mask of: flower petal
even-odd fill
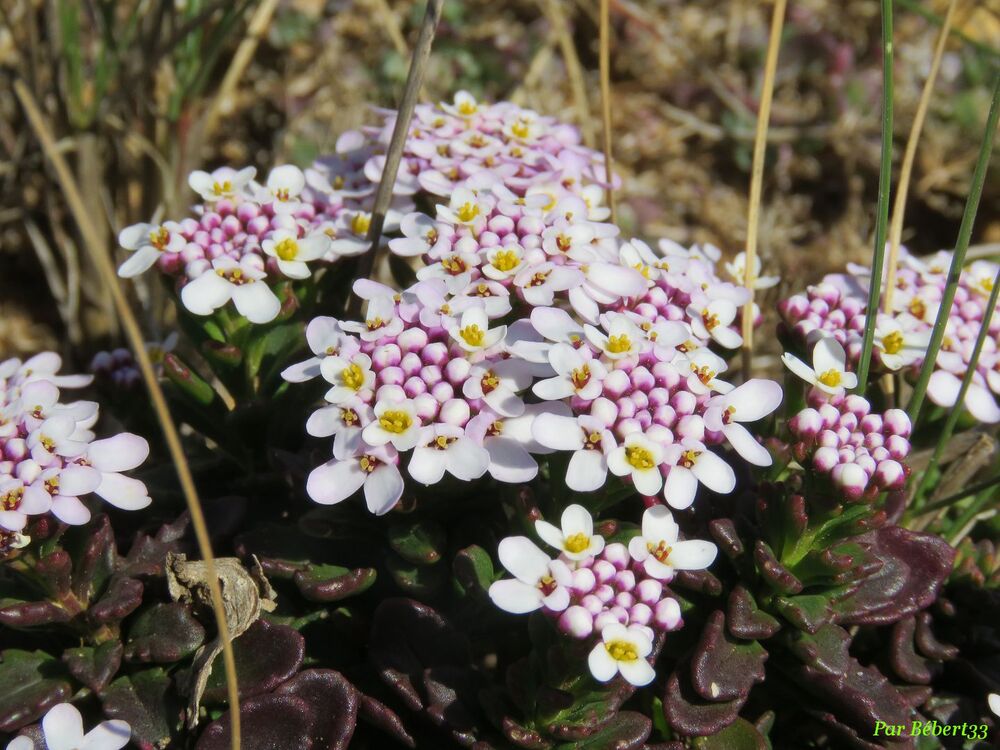
[[[588,666],[593,677],[600,682],[607,682],[614,678],[618,672],[619,668],[619,663],[612,658],[604,643],[600,642],[594,646],[588,656]]]
[[[402,476],[395,465],[383,464],[373,471],[365,482],[364,491],[367,506],[370,512],[376,515],[383,515],[393,508],[398,502],[402,494],[404,485]]]
[[[78,750],[118,750],[128,744],[131,736],[131,729],[128,723],[122,720],[109,720],[101,723],[85,736]]]
[[[508,579],[495,582],[490,586],[489,593],[490,598],[497,607],[513,614],[524,614],[539,609],[542,605],[542,592],[536,587],[517,580]]]
[[[498,544],[498,555],[501,563],[507,570],[519,580],[534,586],[538,580],[547,574],[551,559],[528,538],[523,536],[506,537]]]
[[[121,433],[110,438],[95,441],[91,443],[87,452],[87,459],[96,469],[106,472],[119,472],[134,469],[144,462],[149,454],[149,444],[145,439],[138,435],[130,433]]]
[[[79,711],[69,703],[61,703],[49,710],[41,722],[48,750],[76,750],[84,738],[82,717]]]
[[[343,461],[331,460],[314,469],[308,476],[306,488],[308,494],[315,502],[328,505],[338,503],[354,494],[357,490],[363,486],[367,475],[361,469],[357,460],[353,459],[348,459]]]
[[[136,510],[144,508],[150,505],[152,501],[145,484],[139,480],[116,473],[103,473],[100,486],[96,489],[96,493],[110,504],[124,510]]]

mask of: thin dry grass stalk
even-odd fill
[[[751,298],[744,307],[742,319],[742,368],[744,380],[750,379],[752,366],[753,347],[754,297],[755,271],[762,190],[763,173],[765,162],[768,130],[782,30],[784,23],[787,0],[776,0],[772,16],[754,144],[749,200],[744,283]]]
[[[886,277],[886,284],[883,299],[883,310],[891,314],[904,218],[909,185],[915,160],[916,152],[925,119],[948,39],[958,0],[950,0],[937,40],[928,76],[925,82],[907,141],[901,167],[894,204],[889,236],[889,252]]]
[[[117,281],[117,277],[109,255],[102,246],[99,233],[86,209],[79,189],[65,160],[57,149],[52,135],[32,94],[21,79],[14,81],[14,89],[43,151],[54,168],[57,178],[92,261],[96,266],[111,297],[148,389],[185,497],[199,548],[208,572],[208,580],[216,623],[223,646],[223,656],[230,707],[232,750],[240,750],[240,713],[235,662],[223,604],[222,595],[207,527],[190,469],[183,451],[178,431],[172,420],[167,403],[146,350],[141,329]]]
[[[203,135],[206,138],[212,133],[218,122],[219,117],[228,113],[232,108],[235,89],[252,59],[260,40],[267,30],[278,5],[278,0],[263,0],[248,24],[246,35],[239,45],[224,76],[218,92],[209,105]]]
[[[389,145],[383,170],[374,201],[368,239],[371,243],[370,250],[360,258],[356,278],[367,278],[377,266],[378,254],[386,213],[390,203],[410,124],[417,101],[439,21],[443,10],[444,0],[429,0],[412,56],[408,74]],[[348,313],[359,313],[361,299],[353,294],[348,301]]]
[[[595,143],[595,136],[585,84],[583,70],[572,36],[570,26],[562,5],[562,0],[545,0],[545,12],[552,27],[552,31],[559,45],[569,80],[576,117],[582,132],[585,145],[592,148]]]
[[[600,78],[603,130],[603,149],[605,165],[606,199],[610,212],[610,221],[615,224],[617,220],[616,205],[612,182],[613,178],[612,165],[612,133],[610,67],[610,5],[609,0],[600,0],[599,45],[599,56]]]

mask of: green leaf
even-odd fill
[[[445,548],[447,537],[444,528],[439,524],[433,521],[418,521],[410,523],[392,525],[388,532],[388,539],[390,547],[405,560],[416,565],[429,565],[439,561]]]
[[[0,726],[0,732],[12,732],[41,718],[51,707],[68,699],[72,693],[71,685],[65,678],[65,669],[59,661],[42,651],[32,652],[14,649],[9,649],[0,653]]]
[[[815,633],[824,625],[830,621],[832,614],[827,598],[820,595],[804,595],[791,597],[776,597],[775,605],[780,614],[798,628],[809,633]]]
[[[296,572],[293,576],[294,583],[305,598],[318,602],[334,602],[364,592],[374,584],[377,574],[374,568],[366,568],[350,569],[334,565],[316,565],[310,564],[306,570]]]
[[[217,395],[213,388],[202,378],[175,355],[168,352],[164,357],[163,370],[168,380],[175,384],[180,392],[188,398],[201,406],[208,406],[216,400]]]
[[[390,552],[387,556],[387,566],[394,581],[404,592],[419,599],[423,599],[439,591],[446,580],[448,573],[446,566],[429,566],[412,564]]]
[[[472,545],[459,551],[456,555],[453,566],[453,570],[456,581],[462,592],[467,595],[474,593],[485,595],[495,578],[495,572],[491,556],[482,548],[477,545]]]
[[[652,722],[648,717],[633,711],[622,711],[615,715],[610,722],[588,738],[576,742],[564,743],[557,746],[557,750],[604,750],[608,748],[619,748],[623,750],[630,750],[641,747],[652,731]]]
[[[122,644],[118,641],[109,641],[96,647],[85,647],[69,649],[63,652],[62,659],[70,673],[78,680],[94,692],[100,693],[118,671],[121,664],[123,649]]]
[[[710,736],[696,738],[691,746],[697,750],[766,750],[768,746],[766,740],[754,726],[742,718],[738,718],[735,722],[724,729]]]
[[[166,747],[178,730],[181,707],[171,687],[170,677],[160,667],[138,672],[114,681],[101,695],[105,712],[110,718],[124,720],[130,724],[134,741],[142,746]]]

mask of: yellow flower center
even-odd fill
[[[638,653],[634,645],[624,640],[615,640],[604,644],[607,651],[615,661],[624,662],[630,662],[638,660]]]
[[[709,385],[715,377],[717,373],[716,371],[712,370],[707,366],[699,366],[692,364],[691,367],[692,371],[705,386]]]
[[[536,272],[525,286],[530,287],[542,286],[546,282],[549,272]]]
[[[40,444],[44,447],[46,451],[52,452],[55,448],[55,444],[52,439],[44,435],[40,436]]]
[[[923,319],[927,311],[926,305],[922,299],[918,297],[914,297],[910,302],[908,306],[908,311],[918,319]]]
[[[574,386],[578,390],[584,388],[588,383],[591,377],[591,373],[588,365],[584,364],[579,368],[573,370],[571,374],[571,380]]]
[[[563,234],[559,234],[556,238],[556,243],[559,250],[564,253],[568,252],[571,248],[572,242],[570,238]]]
[[[590,544],[590,538],[585,534],[580,531],[567,537],[564,541],[564,549],[571,553],[578,553],[582,552],[588,548]]]
[[[438,450],[445,450],[459,438],[455,437],[450,437],[441,435],[443,436],[437,436],[428,447]]]
[[[368,474],[372,473],[378,466],[381,463],[379,459],[366,453],[359,460],[359,465],[362,471]]]
[[[230,194],[233,190],[233,186],[231,180],[226,180],[221,183],[217,181],[213,183],[212,190],[215,195],[220,196]]]
[[[456,212],[456,215],[461,222],[466,223],[472,222],[480,213],[480,209],[478,205],[470,202],[466,202],[459,207]]]
[[[530,132],[530,128],[528,123],[522,120],[519,120],[511,125],[511,132],[513,136],[520,139],[524,139],[528,137]]]
[[[625,334],[617,336],[610,336],[608,341],[607,350],[609,353],[616,354],[626,353],[632,349],[632,344],[629,337]]]
[[[588,434],[586,437],[584,445],[584,449],[593,450],[601,449],[602,437],[601,433],[595,431]]]
[[[646,448],[639,446],[628,446],[625,452],[626,460],[632,467],[642,470],[648,470],[654,468],[655,464],[652,453]]]
[[[363,387],[365,380],[365,374],[361,367],[356,363],[352,363],[346,367],[341,372],[340,377],[345,387],[355,391],[359,390]]]
[[[495,436],[499,436],[503,434],[503,421],[498,419],[491,424],[487,430],[486,435],[488,437]]]
[[[408,430],[413,424],[412,419],[408,412],[401,410],[386,410],[379,418],[379,425],[386,431],[395,434],[401,434]]]
[[[711,331],[720,324],[717,316],[709,312],[709,309],[704,309],[701,314],[702,320],[707,330]]]
[[[165,250],[169,242],[170,236],[169,231],[165,228],[161,226],[149,233],[149,238],[151,245],[159,251]]]
[[[12,511],[17,509],[20,505],[23,495],[24,489],[19,487],[6,493],[2,496],[0,496],[0,509],[7,511]]]
[[[481,387],[484,394],[488,394],[497,388],[500,384],[500,380],[492,370],[485,373],[481,379]]]
[[[298,252],[298,244],[296,240],[289,237],[282,240],[275,245],[275,253],[281,260],[288,261],[294,260],[297,256]]]
[[[382,318],[378,317],[366,320],[366,326],[369,331],[374,331],[384,326],[385,322]]]
[[[647,550],[661,563],[666,564],[672,550],[671,546],[667,545],[665,541],[661,540],[655,546],[651,543],[647,542]]]
[[[818,376],[818,381],[829,387],[834,388],[839,386],[842,380],[842,376],[841,372],[835,369],[831,368]]]
[[[333,180],[332,187],[336,190],[342,190],[345,184],[345,178],[341,175],[337,175]]]
[[[508,272],[517,267],[521,259],[515,250],[502,250],[497,252],[493,259],[492,264],[495,268],[503,272]]]
[[[289,201],[291,196],[289,188],[279,188],[274,191],[274,195],[276,199],[280,201],[285,202]]]
[[[700,451],[688,450],[683,452],[679,461],[679,465],[685,468],[689,469],[693,468],[697,459],[700,455]]]
[[[462,273],[466,270],[466,264],[459,256],[450,256],[442,259],[441,263],[444,269],[451,275],[458,275]]]
[[[478,347],[482,346],[485,336],[485,332],[476,324],[471,324],[459,330],[461,338],[470,346]]]
[[[359,416],[355,410],[348,408],[343,408],[341,411],[341,418],[344,424],[348,426],[353,426],[359,422]]]
[[[367,236],[371,222],[371,215],[363,212],[359,212],[352,217],[351,222],[351,230],[355,235],[362,236]]]
[[[903,347],[904,342],[903,337],[900,331],[893,331],[882,338],[882,346],[886,353],[896,355]]]

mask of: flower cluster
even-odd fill
[[[291,164],[274,167],[263,186],[255,181],[256,170],[251,166],[238,171],[223,167],[211,173],[196,171],[189,176],[189,185],[203,200],[193,208],[194,217],[156,224],[141,223],[127,227],[119,234],[119,244],[132,253],[119,269],[119,275],[129,279],[156,265],[165,274],[176,277],[184,307],[196,315],[208,315],[232,301],[238,313],[253,323],[268,323],[278,315],[281,305],[273,286],[283,280],[301,280],[311,277],[311,264],[328,265],[343,257],[357,255],[368,249],[366,238],[371,220],[369,204],[374,186],[370,184],[363,190],[335,189],[313,169],[307,174]],[[395,230],[400,212],[392,210],[386,218],[386,230]],[[402,209],[409,210],[410,204],[403,200]]]
[[[486,170],[497,174],[509,191],[527,198],[528,204],[553,206],[566,196],[575,196],[587,203],[589,218],[599,221],[609,216],[609,210],[599,205],[603,197],[604,155],[582,145],[579,129],[510,102],[480,103],[467,91],[458,91],[451,103],[421,104],[416,107],[405,144],[400,170],[394,188],[396,195],[411,195],[420,191],[439,196],[449,196],[470,177]],[[395,125],[396,111],[384,110],[382,124],[364,130],[369,155],[362,171],[374,183],[380,180],[385,161],[383,154]],[[338,162],[339,169],[333,169],[333,179],[349,180],[350,169]],[[351,140],[360,145],[358,136],[351,133]]]
[[[311,473],[306,487],[313,500],[327,504],[339,502],[363,487],[369,510],[379,514],[389,511],[400,498],[404,483],[398,467],[401,453],[411,453],[407,471],[413,479],[427,486],[441,481],[447,473],[467,482],[488,473],[499,481],[524,482],[533,478],[539,469],[530,452],[548,452],[531,440],[531,423],[548,405],[526,405],[520,395],[533,381],[529,363],[507,356],[507,326],[491,324],[491,310],[473,298],[449,298],[442,280],[423,281],[401,294],[372,281],[356,282],[355,292],[369,299],[364,322],[349,322],[321,316],[307,327],[307,339],[315,357],[284,370],[284,379],[298,383],[320,375],[331,385],[325,396],[328,404],[317,411],[307,421],[307,431],[314,436],[334,438],[332,459]]]
[[[930,334],[937,317],[953,253],[944,250],[927,258],[919,258],[902,251],[894,290],[892,314],[879,314],[874,335],[875,357],[885,370],[915,372],[925,356]],[[861,353],[870,269],[851,264],[845,274],[828,275],[821,283],[780,302],[779,310],[792,335],[806,343],[814,343],[819,336],[831,336],[843,346],[852,362],[857,362]],[[962,272],[946,325],[945,336],[927,390],[928,399],[943,407],[954,407],[984,315],[998,265],[987,261],[975,261]],[[995,396],[1000,394],[1000,351],[996,342],[1000,336],[1000,316],[995,315],[964,405],[977,420],[988,423],[1000,422],[1000,409]]]
[[[553,560],[526,537],[508,537],[499,544],[499,559],[514,578],[494,582],[488,591],[495,605],[516,615],[540,609],[555,621],[560,632],[578,640],[596,642],[588,660],[592,676],[605,683],[619,673],[633,685],[647,685],[655,675],[647,659],[658,634],[682,627],[681,608],[666,588],[678,570],[701,570],[712,564],[718,550],[712,543],[698,540],[678,541],[679,530],[668,509],[660,504],[644,511],[641,533],[625,543],[606,544],[603,537],[595,533],[592,516],[580,505],[570,505],[562,514],[560,528],[539,519],[535,525],[538,536],[561,553]]]
[[[848,501],[869,498],[882,491],[902,489],[908,475],[905,460],[910,451],[911,424],[905,410],[889,409],[882,414],[872,413],[870,403],[861,396],[840,394],[832,396],[815,386],[807,395],[809,406],[789,420],[788,427],[797,442],[792,444],[792,453],[799,461],[808,462],[819,472],[827,475]]]
[[[98,404],[88,401],[61,402],[60,388],[82,387],[91,381],[89,376],[57,375],[62,362],[57,354],[48,351],[23,361],[13,358],[0,363],[0,528],[14,533],[23,530],[30,516],[51,512],[59,520],[72,526],[90,521],[91,512],[80,498],[93,493],[119,509],[136,510],[146,507],[151,501],[144,483],[121,473],[135,468],[146,459],[150,448],[144,439],[129,432],[98,440],[90,429],[98,420]]]

